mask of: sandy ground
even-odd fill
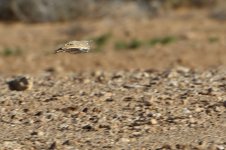
[[[1,51],[0,66],[0,134],[0,149],[135,149],[209,149],[226,150],[226,97],[225,93],[226,89],[225,67],[226,63],[226,22],[213,20],[205,12],[197,11],[183,12],[183,11],[153,19],[123,20],[113,20],[109,19],[90,21],[79,20],[71,23],[45,24],[0,23],[0,47]],[[94,51],[83,55],[53,54],[53,50],[60,44],[66,41],[99,37],[106,34],[111,34],[99,52]],[[33,79],[28,81],[33,84],[30,90],[18,91],[10,90],[6,81],[18,75],[26,75]],[[114,43],[120,40],[129,41],[136,38],[142,41],[142,45],[136,49],[131,50],[127,49],[123,50],[115,48]],[[147,40],[169,36],[177,39],[167,44],[147,45]]]

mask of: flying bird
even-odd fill
[[[86,53],[90,51],[91,47],[91,45],[92,41],[71,41],[69,42],[65,44],[63,44],[65,45],[61,47],[56,50],[55,49],[55,53],[65,52],[73,54],[84,53]]]

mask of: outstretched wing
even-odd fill
[[[54,52],[56,53],[63,52],[67,52],[72,54],[85,53],[89,52],[89,51],[91,48],[91,42],[93,41],[72,41],[67,43],[62,47],[61,47]]]

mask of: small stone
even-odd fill
[[[123,101],[130,101],[134,99],[134,98],[130,96],[125,96],[127,97],[123,97]]]
[[[87,93],[84,91],[79,91],[79,95],[81,96],[85,96]]]
[[[90,131],[94,128],[90,125],[86,125],[81,128],[87,131]]]
[[[38,136],[44,136],[46,134],[44,132],[40,131],[39,133],[38,131]]]
[[[142,135],[142,133],[140,132],[134,132],[132,133],[133,137],[138,137]]]
[[[188,100],[186,99],[182,99],[181,101],[183,105],[186,105],[188,102]]]
[[[179,72],[187,73],[191,70],[190,69],[183,66],[179,66],[175,69]]]
[[[108,125],[99,125],[99,128],[103,128],[107,130],[110,130],[112,128]]]
[[[99,70],[96,71],[92,73],[95,77],[99,77],[99,76],[103,75],[103,71]]]
[[[56,149],[56,142],[52,142],[54,143],[51,143],[49,148],[47,149],[52,150]]]
[[[62,144],[63,145],[70,145],[70,141],[69,140],[65,140]]]
[[[111,97],[105,99],[106,102],[111,102],[115,100]]]
[[[204,109],[203,108],[197,107],[195,110],[195,112],[199,113],[200,112]]]
[[[226,99],[223,103],[223,106],[226,107]]]
[[[217,150],[225,150],[225,147],[221,145],[218,145],[217,148]]]
[[[112,97],[113,95],[113,93],[108,92],[104,94],[104,97]]]
[[[110,102],[114,101],[113,97],[112,99],[113,93],[108,92],[104,94],[103,98],[106,102]]]
[[[220,107],[216,107],[215,110],[217,112],[221,112],[221,108]]]
[[[33,137],[34,136],[38,135],[38,132],[34,131],[30,133]]]
[[[121,138],[121,141],[125,143],[131,142],[130,141],[130,139],[128,138]]]
[[[196,121],[194,118],[190,118],[189,121],[192,125],[193,124],[197,122]]]
[[[159,149],[166,149],[169,150],[167,149],[171,150],[172,148],[172,146],[167,144],[166,144]]]
[[[151,119],[151,124],[154,125],[158,124],[157,120],[155,119]]]
[[[186,114],[190,114],[192,112],[187,108],[183,108],[183,113]]]
[[[59,127],[61,131],[66,130],[69,128],[69,125],[64,123],[59,126]]]
[[[154,113],[153,116],[157,118],[159,118],[163,115],[160,113]]]
[[[91,81],[90,79],[84,79],[83,82],[84,84],[88,84],[92,82]]]
[[[7,82],[8,85],[10,90],[22,91],[31,89],[33,85],[33,82],[31,78],[23,76],[18,76],[13,79]]]

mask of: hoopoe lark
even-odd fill
[[[55,49],[55,53],[65,52],[75,54],[81,53],[85,53],[89,52],[90,48],[91,50],[91,45],[92,41],[71,41],[65,44],[65,45],[61,47],[56,50]]]

